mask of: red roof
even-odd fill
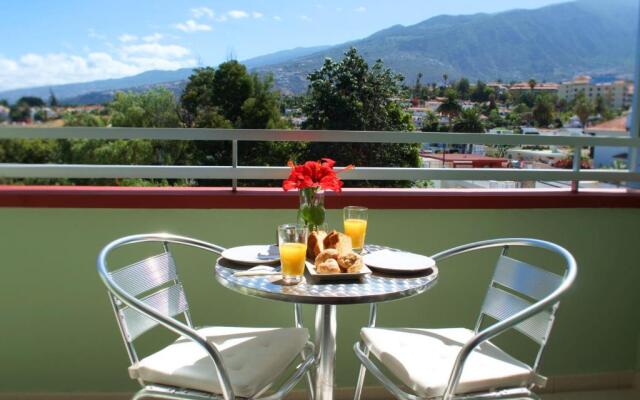
[[[457,164],[462,166],[470,164],[473,168],[483,168],[490,167],[499,168],[504,166],[509,160],[505,158],[498,158],[473,154],[460,154],[456,153],[438,154],[432,154],[422,153],[421,156],[427,158],[440,161],[444,160],[445,163]]]
[[[599,124],[588,127],[588,131],[616,131],[627,132],[627,116],[623,116],[607,121],[603,122]]]

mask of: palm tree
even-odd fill
[[[443,74],[444,87],[446,88],[448,85],[448,74],[446,73]]]
[[[446,100],[437,107],[437,112],[444,115],[448,117],[449,121],[450,131],[452,128],[452,121],[455,116],[461,111],[461,107],[457,99],[457,95],[455,91],[449,88],[446,93]]]
[[[421,72],[419,72],[416,77],[415,90],[414,97],[418,97],[420,96],[421,88],[421,82],[420,82],[423,75]]]
[[[587,99],[585,95],[581,93],[576,99],[574,109],[574,111],[578,117],[583,128],[585,128],[588,122],[588,120],[593,111],[594,108],[591,102]]]
[[[530,79],[528,82],[528,84],[531,90],[532,95],[534,90],[534,89],[537,85],[537,83],[535,79]]]
[[[472,107],[461,111],[454,121],[453,128],[453,132],[478,133],[484,133],[485,129],[484,124],[481,119],[481,114],[480,110],[476,107]]]

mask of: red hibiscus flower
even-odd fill
[[[338,171],[334,170],[335,161],[328,158],[324,158],[318,161],[308,161],[302,164],[296,165],[290,160],[288,164],[291,169],[290,175],[283,183],[283,189],[286,191],[294,189],[318,188],[340,192],[343,185],[343,183],[337,175],[338,173],[354,168],[350,165],[343,169]]]

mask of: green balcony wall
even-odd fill
[[[138,210],[116,209],[42,209],[0,208],[0,289],[0,392],[127,392],[137,387],[127,376],[128,362],[104,288],[96,273],[95,260],[100,248],[111,240],[129,234],[162,231],[191,236],[225,246],[273,242],[276,224],[291,222],[295,216],[294,210]],[[640,270],[638,261],[640,209],[556,209],[506,210],[371,210],[367,241],[427,254],[467,242],[500,237],[534,237],[556,242],[573,252],[580,266],[576,284],[562,304],[542,365],[542,372],[549,376],[640,370],[639,349],[640,321],[638,317]],[[379,325],[420,327],[473,326],[498,252],[485,251],[472,255],[466,255],[441,263],[439,282],[431,291],[413,298],[382,304],[379,311]],[[274,326],[293,324],[292,305],[243,296],[220,286],[213,277],[214,256],[197,250],[176,249],[176,257],[196,322],[201,325]],[[368,316],[366,305],[339,306],[338,323],[337,385],[345,387],[354,385],[357,365],[351,348]],[[171,338],[163,332],[153,332],[140,339],[141,353],[153,350]],[[541,252],[513,252],[525,260],[554,268],[557,259]],[[514,348],[515,355],[529,357],[530,345],[514,337],[505,337],[505,344]],[[339,228],[340,211],[330,210],[329,224]],[[304,306],[306,323],[314,320],[313,306]],[[139,255],[148,255],[151,250],[145,246]],[[134,256],[127,250],[120,260]]]

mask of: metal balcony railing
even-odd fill
[[[571,147],[574,154],[580,154],[582,148],[596,146],[629,148],[631,170],[592,169],[580,169],[580,157],[574,157],[573,169],[453,168],[397,168],[359,167],[343,174],[342,178],[348,180],[481,180],[508,181],[572,181],[576,190],[580,181],[622,182],[640,182],[640,173],[635,171],[636,155],[640,146],[640,137],[553,136],[533,135],[506,135],[459,133],[392,132],[280,130],[149,128],[54,128],[1,127],[0,139],[141,139],[176,140],[231,141],[232,165],[222,166],[109,165],[27,164],[0,164],[0,177],[9,178],[97,178],[200,179],[228,179],[233,181],[234,189],[238,180],[285,179],[289,171],[289,167],[238,166],[237,145],[239,141],[272,141],[374,143],[428,143],[506,145],[554,145]]]

